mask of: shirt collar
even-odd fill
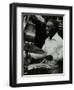
[[[59,36],[57,32],[52,38],[52,39],[57,40]]]

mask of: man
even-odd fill
[[[58,60],[62,58],[63,56],[63,42],[62,38],[58,35],[58,25],[56,21],[53,21],[51,20],[47,22],[46,33],[48,36],[45,41],[45,43],[42,48],[47,54],[48,55],[52,55],[54,60]]]
[[[49,72],[50,73],[58,73],[63,72],[63,65],[62,67],[63,63],[62,61],[63,59],[63,41],[61,37],[59,36],[58,31],[58,23],[56,21],[50,20],[49,20],[46,25],[46,33],[47,37],[44,44],[42,48],[43,52],[44,51],[46,52],[43,54],[36,54],[32,53],[30,54],[32,58],[33,57],[34,59],[38,59],[43,58],[45,59],[40,63],[46,62],[45,63],[49,65],[51,69]]]
[[[47,22],[46,29],[46,33],[47,37],[44,44],[42,48],[43,51],[45,51],[45,54],[41,55],[36,56],[38,57],[34,56],[36,57],[33,56],[33,58],[37,59],[48,56],[49,54],[51,58],[51,55],[53,59],[58,61],[58,60],[63,58],[63,41],[61,37],[59,36],[58,31],[58,25],[56,21],[50,20]]]
[[[62,72],[63,67],[64,66],[59,67],[58,68],[59,64],[57,64],[60,60],[62,66],[63,54],[63,42],[62,38],[58,35],[58,23],[56,21],[50,20],[47,22],[46,31],[46,33],[48,37],[46,39],[44,44],[42,48],[46,53],[46,56],[50,56],[48,55],[52,56],[52,60],[50,61],[51,60],[47,60],[49,65],[51,65],[52,68],[51,73],[55,73]],[[57,69],[53,69],[56,65],[57,67]],[[58,69],[61,68],[62,68],[62,69]]]

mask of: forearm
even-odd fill
[[[44,24],[45,26],[45,22],[44,18],[40,17],[40,19],[38,15],[36,15],[32,17],[32,22],[35,24]]]
[[[45,57],[46,55],[46,53],[42,54],[40,54],[30,53],[31,57],[35,59],[40,59]]]

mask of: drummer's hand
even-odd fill
[[[44,23],[45,21],[45,19],[40,15],[35,15],[36,18],[40,21]]]

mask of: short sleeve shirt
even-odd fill
[[[58,34],[57,32],[53,37],[51,40],[49,37],[46,39],[44,44],[42,48],[46,53],[48,55],[52,55],[53,57],[53,59],[58,60],[62,58],[63,56],[63,40]]]

